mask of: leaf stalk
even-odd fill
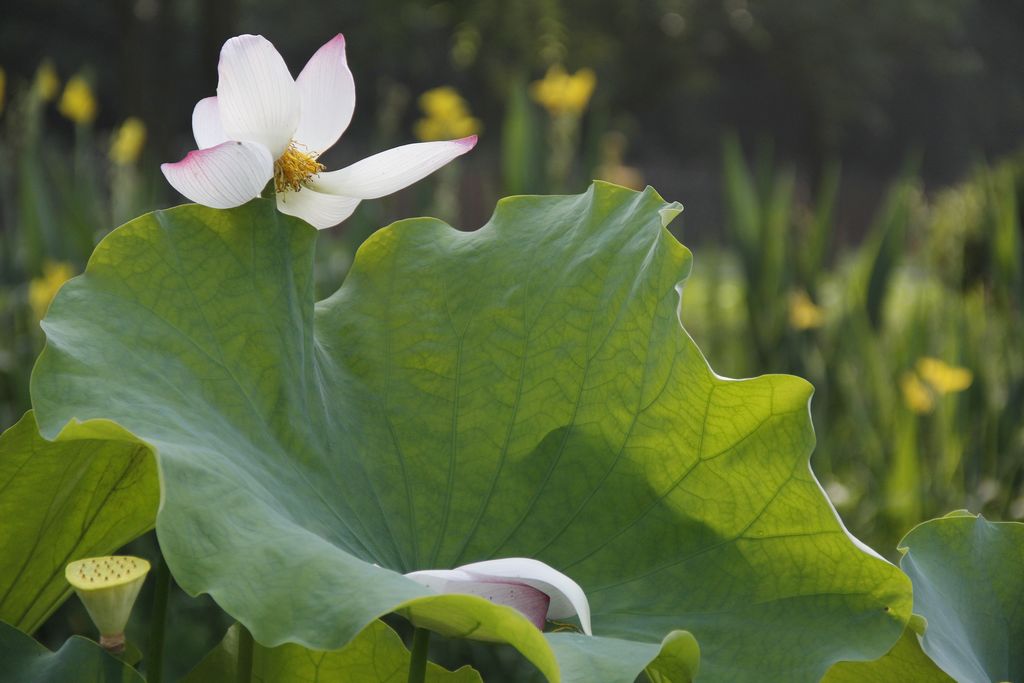
[[[155,581],[149,644],[146,663],[147,680],[151,683],[162,683],[164,646],[166,629],[166,617],[171,577],[170,572],[165,559],[161,556],[157,561],[154,577]]]
[[[430,634],[429,630],[421,628],[415,628],[413,635],[412,648],[411,653],[408,677],[408,683],[424,683]]]

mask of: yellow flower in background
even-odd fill
[[[46,262],[43,266],[43,274],[39,277],[32,279],[29,284],[28,291],[28,300],[37,321],[43,319],[51,302],[63,284],[76,274],[70,264],[65,262]]]
[[[38,67],[33,84],[33,91],[38,98],[44,102],[49,102],[55,98],[60,88],[60,81],[55,68],[50,60],[45,60]]]
[[[936,397],[963,391],[969,387],[973,381],[973,374],[969,369],[950,365],[935,357],[921,357],[916,364],[916,372],[909,370],[904,372],[900,380],[900,385],[906,405],[913,411],[920,414],[931,412],[935,408]]]
[[[80,125],[89,124],[94,120],[97,112],[97,104],[91,88],[86,79],[81,76],[77,75],[70,78],[65,87],[58,106],[60,113],[75,123]]]
[[[533,83],[531,87],[531,96],[552,115],[571,114],[578,116],[586,109],[596,84],[595,72],[587,68],[581,69],[570,76],[559,64],[549,68],[543,79]]]
[[[901,375],[899,383],[904,402],[909,409],[918,414],[924,414],[929,413],[934,409],[935,403],[933,395],[926,386],[913,371],[906,371]]]
[[[791,293],[789,297],[789,303],[788,316],[791,327],[798,330],[806,330],[821,327],[824,321],[824,310],[813,302],[805,291],[799,290]]]
[[[465,100],[458,94],[457,90],[450,86],[442,86],[424,92],[418,99],[419,106],[427,116],[445,119],[454,118],[467,114],[468,110]]]
[[[113,135],[109,152],[109,159],[117,165],[130,165],[136,162],[144,146],[146,138],[146,128],[144,123],[136,117],[129,117],[121,125]]]
[[[414,123],[414,135],[422,141],[435,141],[466,137],[479,133],[481,126],[480,121],[471,115],[467,103],[453,87],[443,86],[424,92],[419,98],[418,103],[425,116]]]
[[[965,391],[973,383],[973,373],[966,368],[949,365],[939,359],[931,357],[922,357],[917,361],[916,368],[920,376],[940,395]]]

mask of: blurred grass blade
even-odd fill
[[[905,251],[909,223],[911,219],[914,199],[916,195],[917,182],[912,172],[908,172],[890,188],[882,208],[875,220],[865,247],[868,273],[864,293],[864,306],[873,327],[877,330],[881,328],[882,308],[891,278]],[[909,167],[916,170],[916,163]]]
[[[823,275],[833,236],[841,174],[841,167],[837,160],[826,165],[821,177],[814,200],[814,207],[801,242],[795,253],[801,286],[813,293],[817,290],[818,281]]]
[[[745,262],[756,262],[756,250],[759,245],[758,230],[761,221],[760,212],[760,203],[753,178],[748,169],[737,134],[731,133],[723,139],[722,157],[725,200],[727,215],[727,224],[731,235],[741,250]]]
[[[509,88],[504,123],[502,131],[502,168],[505,194],[513,195],[534,193],[538,192],[537,179],[541,177],[542,164],[537,149],[539,136],[537,125],[528,95],[526,81],[517,77]]]
[[[987,174],[986,190],[991,222],[992,237],[991,242],[994,286],[997,293],[1004,303],[1019,302],[1024,293],[1022,273],[1024,269],[1021,245],[1021,227],[1014,168],[1009,165],[1005,165]]]

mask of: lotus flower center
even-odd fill
[[[324,170],[324,165],[318,162],[315,154],[302,150],[293,140],[282,155],[274,162],[274,180],[276,192],[299,191],[310,178]]]

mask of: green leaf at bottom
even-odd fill
[[[333,651],[315,651],[293,644],[285,644],[271,649],[256,645],[253,658],[253,679],[269,683],[334,683],[340,681],[375,683],[406,683],[408,674],[410,653],[396,632],[382,622],[376,620],[365,629],[344,649]],[[230,628],[221,642],[181,683],[221,683],[235,680],[239,632],[238,624]],[[481,683],[480,674],[467,665],[453,672],[433,663],[427,662],[426,683]]]
[[[550,633],[545,636],[556,653],[563,671],[563,683],[589,683],[595,681],[624,681],[634,679],[639,671],[643,670],[652,683],[689,683],[695,679],[699,667],[700,651],[696,639],[686,631],[674,631],[667,636],[661,645],[633,643],[617,639],[587,636],[571,633]]]
[[[928,626],[921,640],[921,648],[937,665],[960,683],[985,683],[1007,681],[1024,681],[1024,524],[1015,522],[991,522],[963,511],[956,511],[944,517],[922,523],[907,534],[899,544],[903,557],[899,566],[912,578],[914,592],[914,611],[926,618]]]
[[[144,683],[142,676],[130,666],[107,653],[95,642],[79,636],[75,636],[66,641],[57,652],[52,652],[25,633],[4,622],[0,622],[0,683]]]
[[[921,649],[918,632],[908,625],[901,637],[889,652],[879,659],[866,662],[840,662],[833,666],[822,680],[823,683],[955,683],[953,679],[943,672]],[[915,615],[914,620],[921,618]]]

